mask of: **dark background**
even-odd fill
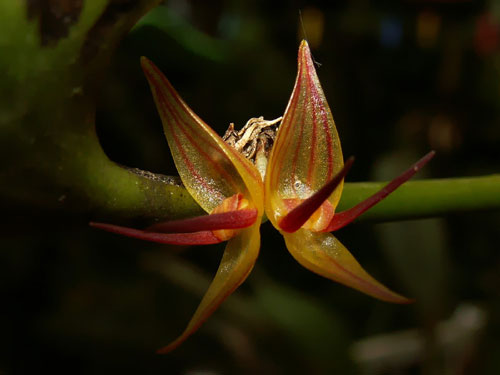
[[[499,212],[450,215],[442,218],[382,224],[362,223],[341,230],[336,235],[372,275],[393,289],[418,300],[414,305],[401,306],[384,303],[310,273],[292,260],[279,233],[268,223],[263,225],[261,254],[251,277],[185,344],[167,356],[154,355],[154,350],[170,342],[184,329],[214,274],[223,250],[223,245],[185,249],[171,248],[115,236],[70,223],[55,225],[53,230],[7,233],[1,238],[0,267],[0,374],[56,372],[79,374],[123,373],[146,374],[293,374],[500,374],[500,298]],[[419,177],[435,178],[484,175],[499,172],[500,146],[500,7],[495,1],[345,1],[319,2],[170,0],[145,17],[121,43],[99,99],[96,127],[104,149],[113,161],[163,174],[176,174],[147,83],[140,70],[139,58],[142,54],[156,63],[195,112],[222,135],[231,121],[239,128],[251,117],[275,118],[283,114],[295,80],[297,48],[305,30],[315,59],[320,65],[317,70],[337,125],[345,156],[357,156],[347,181],[387,180],[432,148],[439,154]]]

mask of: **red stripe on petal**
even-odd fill
[[[308,76],[311,94],[314,99],[313,102],[315,106],[320,105],[319,111],[321,115],[324,134],[327,147],[327,151],[326,154],[328,158],[328,165],[327,180],[332,179],[333,169],[333,159],[332,161],[333,148],[331,134],[329,125],[328,120],[328,115],[324,108],[328,105],[325,100],[318,91],[317,86],[320,86],[320,83],[316,81],[314,74],[314,70],[312,59],[308,49],[307,59],[307,63],[309,68],[313,70],[310,76]]]
[[[299,124],[300,128],[300,132],[298,138],[297,143],[294,150],[294,156],[292,162],[291,178],[289,178],[292,191],[298,196],[296,191],[296,187],[294,182],[297,181],[296,170],[298,161],[300,156],[300,149],[302,142],[304,130],[304,124],[306,116],[307,107],[303,105],[302,110],[302,114],[300,118],[300,122]],[[281,169],[280,168],[280,173],[283,173]],[[309,172],[311,169],[309,167]],[[307,96],[307,89],[306,94]]]
[[[296,80],[294,90],[292,93],[292,98],[285,112],[278,134],[278,140],[280,137],[283,141],[275,143],[273,152],[276,156],[275,167],[271,165],[271,176],[269,176],[271,182],[271,186],[278,187],[278,181],[282,180],[281,177],[282,170],[281,166],[285,157],[284,153],[288,150],[293,138],[290,133],[296,129],[292,126],[296,121],[296,115],[297,103],[299,99],[299,92],[302,81],[302,76],[300,70]],[[292,191],[294,188],[293,182],[291,185]],[[303,126],[301,128],[301,133],[302,135]],[[292,162],[292,167],[296,163]],[[292,175],[294,175],[294,171],[292,171]],[[300,141],[301,137],[299,137],[299,143]]]
[[[190,110],[158,68],[152,63],[144,59],[143,67],[156,99],[158,108],[162,116],[165,132],[177,149],[177,157],[184,166],[185,170],[193,181],[190,185],[197,184],[210,194],[220,200],[224,199],[223,193],[228,187],[230,191],[237,192],[241,191],[243,187],[243,181],[236,180],[228,167],[233,165],[230,158],[219,144],[216,133],[210,128]],[[212,174],[221,176],[222,185],[218,184],[214,185],[210,183]],[[200,161],[206,164],[202,169],[196,168]],[[191,185],[192,190],[198,191]]]
[[[170,125],[173,125],[182,132],[184,136],[189,142],[198,152],[198,154],[202,155],[204,159],[210,163],[224,179],[230,183],[235,191],[238,190],[235,182],[231,175],[227,173],[227,171],[220,166],[220,162],[216,162],[193,138],[186,130],[185,127],[189,128],[190,132],[202,137],[188,122],[182,119],[182,114],[177,111],[166,99],[162,93],[157,91],[157,94],[162,103],[168,110],[172,116],[176,121]],[[208,147],[217,153],[220,157],[224,158],[227,163],[231,163],[228,157],[218,148],[213,146],[209,141],[205,141],[204,146]],[[177,137],[176,140],[176,144],[180,151],[183,147]],[[213,188],[207,185],[204,180],[203,186],[213,191]],[[172,135],[175,136],[174,132],[172,127]],[[192,174],[199,176],[198,172]],[[195,171],[188,167],[191,172]],[[166,110],[161,107],[162,112]],[[183,151],[183,159],[185,154]]]
[[[313,173],[315,169],[314,166],[316,159],[317,126],[316,111],[319,103],[323,103],[317,92],[313,87],[311,73],[308,69],[313,69],[313,67],[308,65],[310,61],[312,65],[309,53],[306,58],[306,69],[307,85],[309,89],[309,94],[312,99],[312,103],[309,103],[312,107],[310,111],[312,118],[312,128],[311,145],[309,159],[309,165],[307,177],[307,182],[309,186],[312,186],[312,179]],[[304,106],[305,109],[308,106]]]
[[[180,97],[170,83],[159,69],[153,64],[151,64],[156,73],[160,78],[165,87],[169,92],[172,97],[177,104],[184,109],[184,113],[179,112],[175,107],[171,106],[168,101],[164,101],[170,112],[176,117],[178,122],[182,123],[185,127],[189,128],[190,132],[199,136],[205,137],[205,134],[200,134],[198,130],[192,126],[189,122],[182,119],[182,115],[185,114],[189,115],[192,120],[200,124],[208,132],[212,133],[218,137],[218,136],[212,129],[207,126],[203,126],[204,124],[191,110]],[[209,141],[206,140],[206,145],[214,151],[219,154],[219,156],[225,159],[227,163],[231,163],[231,162],[227,155],[219,147],[212,145],[213,140],[209,138]],[[185,135],[194,146],[205,155],[207,155],[197,144],[192,137],[188,135],[184,130],[183,132]],[[211,158],[211,161],[217,165]]]

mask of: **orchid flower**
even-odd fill
[[[166,353],[174,349],[188,338],[247,277],[255,264],[260,246],[260,227],[264,214],[283,235],[288,249],[294,258],[306,268],[322,276],[341,283],[384,301],[407,304],[410,300],[391,291],[373,278],[363,269],[351,254],[330,232],[345,226],[381,200],[414,175],[435,154],[431,152],[368,199],[346,211],[334,213],[341,195],[344,177],[352,164],[353,158],[344,163],[339,139],[332,115],[318,79],[307,42],[302,41],[298,56],[298,73],[294,89],[281,123],[265,169],[261,174],[258,168],[241,153],[226,143],[187,106],[157,67],[145,57],[141,59],[142,67],[149,82],[163,125],[176,167],[187,190],[208,215],[187,219],[163,222],[142,230],[101,223],[91,223],[93,227],[140,239],[173,245],[193,245],[210,244],[228,241],[219,268],[213,281],[183,333],[175,340],[157,352]]]

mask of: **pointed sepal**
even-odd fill
[[[168,345],[158,350],[157,353],[162,354],[168,353],[176,348],[195,332],[218,307],[248,276],[254,265],[258,255],[260,243],[259,224],[245,229],[237,236],[231,239],[228,243],[216,275],[195,313],[182,334],[175,340]]]
[[[322,276],[350,287],[384,301],[396,303],[411,303],[412,301],[390,290],[377,281],[363,269],[352,255],[334,236],[329,233],[315,233],[305,229],[301,229],[293,233],[283,233],[288,250],[299,263],[306,268]]]
[[[253,164],[231,147],[193,112],[181,98],[161,71],[144,56],[141,60],[141,65],[150,85],[163,125],[164,131],[178,172],[187,190],[206,212],[210,212],[225,199],[236,194],[241,193],[254,204],[261,216],[263,211],[263,189],[262,180],[258,171]]]
[[[266,214],[277,228],[280,219],[288,213],[286,199],[306,199],[320,189],[342,170],[343,160],[340,142],[332,115],[318,78],[307,42],[303,41],[300,46],[298,57],[298,72],[294,88],[277,135],[269,160],[265,179],[266,201]],[[343,183],[342,181],[328,199],[334,211],[340,197]]]

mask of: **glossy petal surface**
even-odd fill
[[[297,203],[302,202],[296,206],[285,216],[279,222],[280,229],[286,232],[293,232],[299,229],[311,218],[310,222],[317,225],[319,232],[328,224],[324,219],[329,220],[334,215],[333,206],[327,204],[323,204],[331,194],[342,182],[345,176],[355,160],[351,157],[346,163],[341,171],[330,181],[308,198],[303,200],[296,199],[296,201],[290,200],[285,200],[290,203],[290,207]],[[304,228],[311,229],[317,229],[313,227],[309,228],[305,225]]]
[[[343,158],[339,139],[331,112],[318,79],[307,42],[303,41],[300,45],[298,59],[298,72],[293,92],[285,112],[269,161],[265,179],[266,193],[266,214],[276,227],[280,218],[288,212],[284,199],[305,199],[321,188],[337,174],[343,168]],[[342,182],[328,199],[334,209],[337,205],[342,189]]]
[[[288,249],[295,259],[304,267],[322,276],[345,285],[382,300],[395,303],[409,303],[413,301],[391,291],[373,278],[363,269],[351,254],[334,236],[329,233],[315,233],[305,229],[301,229],[293,233],[283,233],[286,243]]]
[[[239,235],[229,240],[216,275],[195,313],[184,332],[174,341],[167,346],[159,350],[158,353],[166,353],[174,349],[184,342],[188,337],[198,329],[201,325],[218,307],[248,276],[254,265],[259,252],[260,242],[259,223],[249,228],[242,230]]]
[[[210,212],[227,198],[240,192],[255,205],[262,216],[263,208],[263,196],[262,181],[258,171],[253,165],[240,154],[228,145],[188,107],[162,73],[151,61],[143,57],[141,64],[148,80],[162,121],[164,130],[176,167],[183,182],[189,192],[202,208]]]

